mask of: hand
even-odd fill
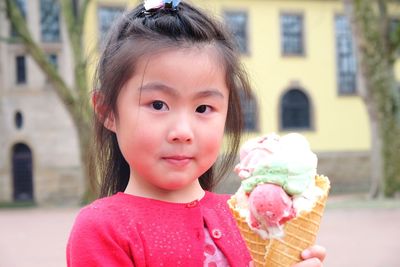
[[[322,267],[322,263],[326,255],[326,249],[321,246],[315,245],[303,251],[301,255],[304,260],[305,261],[303,261],[292,266],[293,267]]]

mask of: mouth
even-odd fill
[[[182,167],[185,166],[191,162],[194,158],[195,157],[180,155],[175,155],[171,156],[168,156],[162,157],[163,160],[170,164],[178,167]]]

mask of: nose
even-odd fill
[[[187,116],[180,116],[175,118],[173,122],[171,123],[171,127],[169,132],[168,135],[168,141],[171,143],[191,143],[193,140],[194,135],[193,133],[192,124],[189,117]]]

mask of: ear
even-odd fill
[[[108,109],[108,108],[104,103],[104,99],[103,101],[104,95],[100,92],[95,90],[92,94],[92,104],[96,115],[98,119],[102,122],[104,127],[113,132],[117,131],[116,130],[116,125],[114,113]]]

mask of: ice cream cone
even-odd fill
[[[238,224],[239,229],[247,245],[254,262],[254,266],[266,266],[271,267],[275,266],[284,267],[288,267],[296,263],[301,261],[301,252],[307,248],[314,244],[326,202],[330,186],[328,178],[324,176],[316,176],[316,185],[324,190],[324,194],[318,199],[316,204],[310,212],[304,212],[295,218],[285,223],[284,228],[284,237],[277,239],[263,239],[255,232],[251,230],[246,221],[245,218],[241,217],[236,207],[236,198],[232,196],[228,203],[233,214]]]

